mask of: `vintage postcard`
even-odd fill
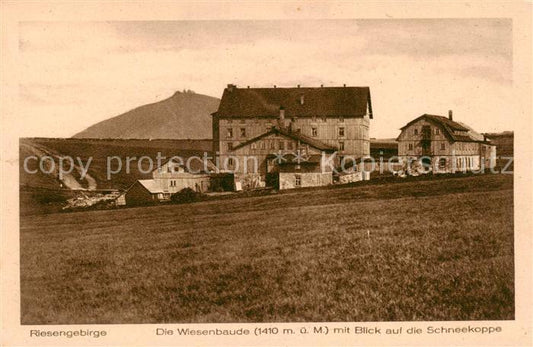
[[[8,346],[93,345],[532,345],[531,166],[532,105],[531,100],[531,2],[181,2],[2,2],[2,161],[2,344]]]

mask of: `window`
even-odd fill
[[[439,159],[439,168],[446,168],[447,161],[446,158],[443,158]]]
[[[345,129],[344,127],[340,127],[338,130],[339,137],[340,136],[342,137],[345,136]]]
[[[275,142],[274,141],[270,141],[270,149],[275,149]]]
[[[312,130],[311,132],[313,137],[316,137],[317,135],[317,129],[318,128],[314,127],[310,130]]]
[[[292,141],[288,141],[287,144],[287,149],[292,150],[293,148],[293,143]]]
[[[344,122],[344,118],[342,117],[340,117],[339,120],[339,122],[342,122],[340,123]]]
[[[233,136],[233,129],[231,128],[227,128],[227,138],[232,138]]]
[[[234,159],[230,157],[228,159],[228,164],[229,166],[233,166],[234,164]]]
[[[413,144],[411,143],[408,144],[408,149],[411,150],[413,150]]]
[[[441,144],[441,148],[440,146],[441,150],[445,150],[446,149],[446,145],[445,142],[442,142]]]
[[[323,122],[327,122],[327,117],[323,116],[325,117],[322,118]]]
[[[280,150],[284,150],[285,148],[284,144],[286,143],[283,141],[279,141],[279,148]]]
[[[312,116],[312,122],[316,122],[317,120],[316,116]]]
[[[264,141],[260,141],[260,148],[262,149],[266,149],[266,145]]]
[[[418,135],[418,129],[415,128],[414,131],[414,135]]]
[[[246,137],[246,128],[240,128],[240,136],[242,137]]]
[[[232,122],[232,119],[228,119],[227,122],[229,124],[233,123]]]
[[[344,144],[345,143],[341,141],[340,143],[339,141],[339,151],[344,151],[345,147]]]
[[[227,145],[227,147],[228,151],[232,151],[233,149],[233,144],[232,142],[228,142]]]
[[[254,141],[251,145],[251,149],[257,149],[257,143],[255,142]]]
[[[295,185],[296,187],[300,187],[301,185],[301,175],[295,175]]]
[[[435,130],[435,134],[438,135],[440,134],[440,129],[436,128]]]
[[[245,119],[240,119],[240,123],[243,124],[247,123],[246,122]]]

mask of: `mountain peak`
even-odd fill
[[[73,136],[75,138],[105,138],[160,139],[203,139],[212,137],[211,113],[217,111],[220,99],[196,93],[188,89],[182,91],[177,91],[170,97],[164,100],[138,107],[112,118],[98,123]]]

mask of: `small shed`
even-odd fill
[[[160,201],[170,200],[170,192],[165,192],[161,187],[158,181],[153,179],[148,179],[144,180],[138,180],[126,191],[125,195],[126,205],[140,205],[147,204]]]

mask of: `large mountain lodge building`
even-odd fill
[[[279,88],[240,88],[230,84],[224,91],[218,111],[213,114],[213,149],[220,164],[229,171],[234,171],[236,180],[243,188],[264,187],[270,177],[277,176],[278,181],[273,183],[281,188],[330,184],[332,180],[331,172],[325,173],[320,170],[320,161],[316,158],[323,153],[338,153],[337,162],[343,155],[357,159],[370,154],[369,120],[373,118],[369,87],[357,87]],[[306,158],[303,163],[296,157],[298,152]],[[281,153],[283,160],[279,160]]]
[[[441,116],[424,114],[410,122],[401,128],[401,133],[397,139],[398,143],[398,154],[401,161],[424,159],[427,166],[431,165],[433,172],[451,173],[493,168],[496,164],[496,147],[483,135],[476,132],[465,124],[453,120],[453,114],[450,110],[448,118]]]
[[[169,200],[171,195],[187,188],[200,192],[224,190],[235,190],[271,187],[282,189],[328,185],[334,183],[347,183],[370,178],[369,173],[362,169],[365,164],[361,159],[370,155],[369,123],[373,116],[369,87],[365,87],[269,88],[242,88],[229,84],[225,89],[217,111],[212,114],[214,163],[209,163],[209,168],[188,168],[168,162],[153,173],[151,180],[138,180],[122,197],[123,203],[132,204]],[[451,110],[448,117],[424,114],[405,125],[397,139],[399,163],[423,160],[426,167],[432,166],[433,173],[470,171],[495,167],[496,149],[490,141],[463,123],[453,121]],[[340,169],[342,157],[351,161],[351,170],[333,173],[333,168]],[[332,165],[323,165],[323,157],[334,158]],[[396,149],[393,143],[388,150],[392,156]]]

